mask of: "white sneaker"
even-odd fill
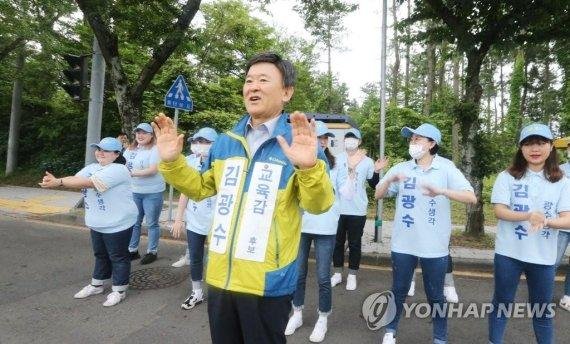
[[[286,336],[291,335],[295,332],[297,328],[301,327],[303,323],[302,318],[302,310],[298,310],[300,311],[294,311],[288,322],[284,333]]]
[[[74,298],[78,299],[82,299],[90,296],[102,293],[104,291],[104,287],[102,286],[97,286],[97,287],[90,284],[89,284],[74,295]]]
[[[334,287],[342,282],[342,277],[341,273],[334,273],[332,277],[331,278],[331,287]]]
[[[396,339],[394,338],[394,334],[392,333],[385,333],[384,338],[383,336],[382,344],[394,344],[396,343]]]
[[[565,309],[566,311],[570,311],[570,296],[568,295],[564,295],[560,300],[559,304],[561,308]]]
[[[126,292],[120,292],[114,291],[107,295],[107,299],[106,300],[103,304],[103,306],[107,307],[114,306],[121,302],[126,296]]]
[[[346,289],[347,290],[351,291],[355,290],[357,286],[356,275],[352,274],[348,274],[347,278]]]
[[[458,295],[454,286],[444,286],[444,294],[445,298],[448,303],[458,303]]]
[[[200,289],[196,290],[193,290],[190,296],[181,304],[181,308],[184,309],[188,310],[193,308],[203,302],[203,291]]]
[[[410,297],[415,295],[415,282],[416,281],[412,280],[410,287],[408,291],[407,295],[410,296]]]
[[[310,342],[321,342],[324,340],[326,332],[327,332],[327,318],[329,317],[325,316],[319,315],[318,319],[312,332],[309,338]]]
[[[172,267],[174,267],[178,268],[190,265],[190,261],[188,257],[185,255],[181,257],[180,258],[177,262],[172,263]]]

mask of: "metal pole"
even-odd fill
[[[103,106],[105,71],[106,67],[104,59],[101,53],[97,39],[94,36],[93,45],[92,65],[91,72],[88,117],[85,154],[85,166],[96,161],[92,150],[89,146],[89,144],[100,141],[101,137],[102,110]]]
[[[386,48],[387,44],[386,40],[387,34],[386,35],[387,27],[387,0],[382,0],[382,16],[381,39],[381,74],[380,97],[381,104],[380,105],[380,137],[379,148],[381,158],[385,157],[385,125],[386,103],[385,95],[386,93]],[[382,223],[383,200],[379,199],[377,202],[374,242],[383,242]],[[380,178],[383,174],[383,171],[380,171]]]
[[[168,220],[169,222],[172,221],[172,210],[173,198],[173,186],[171,185],[169,185],[169,193],[168,212]],[[175,109],[174,124],[176,129],[177,129],[179,117],[179,109],[177,108]]]

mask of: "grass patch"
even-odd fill
[[[43,174],[38,171],[38,169],[17,169],[15,172],[7,176],[4,175],[0,177],[0,185],[24,186],[27,187],[39,187],[38,184],[41,180],[43,178]]]
[[[450,242],[451,246],[456,246],[472,248],[479,249],[494,249],[494,245],[495,241],[494,236],[486,233],[479,235],[475,236],[467,234],[461,230],[453,230],[451,236]]]

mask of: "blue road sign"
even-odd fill
[[[164,103],[165,107],[168,107],[188,111],[193,111],[193,102],[191,98],[190,93],[187,86],[185,81],[182,75],[179,75],[168,91],[164,99]]]

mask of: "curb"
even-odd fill
[[[493,272],[494,266],[494,261],[486,259],[474,259],[457,257],[453,257],[453,270],[467,270],[473,272]],[[362,265],[378,266],[382,267],[391,268],[392,264],[390,255],[373,252],[366,253],[362,253],[361,260]],[[315,259],[314,251],[310,251],[309,257]],[[348,261],[348,255],[345,255],[345,261]]]

